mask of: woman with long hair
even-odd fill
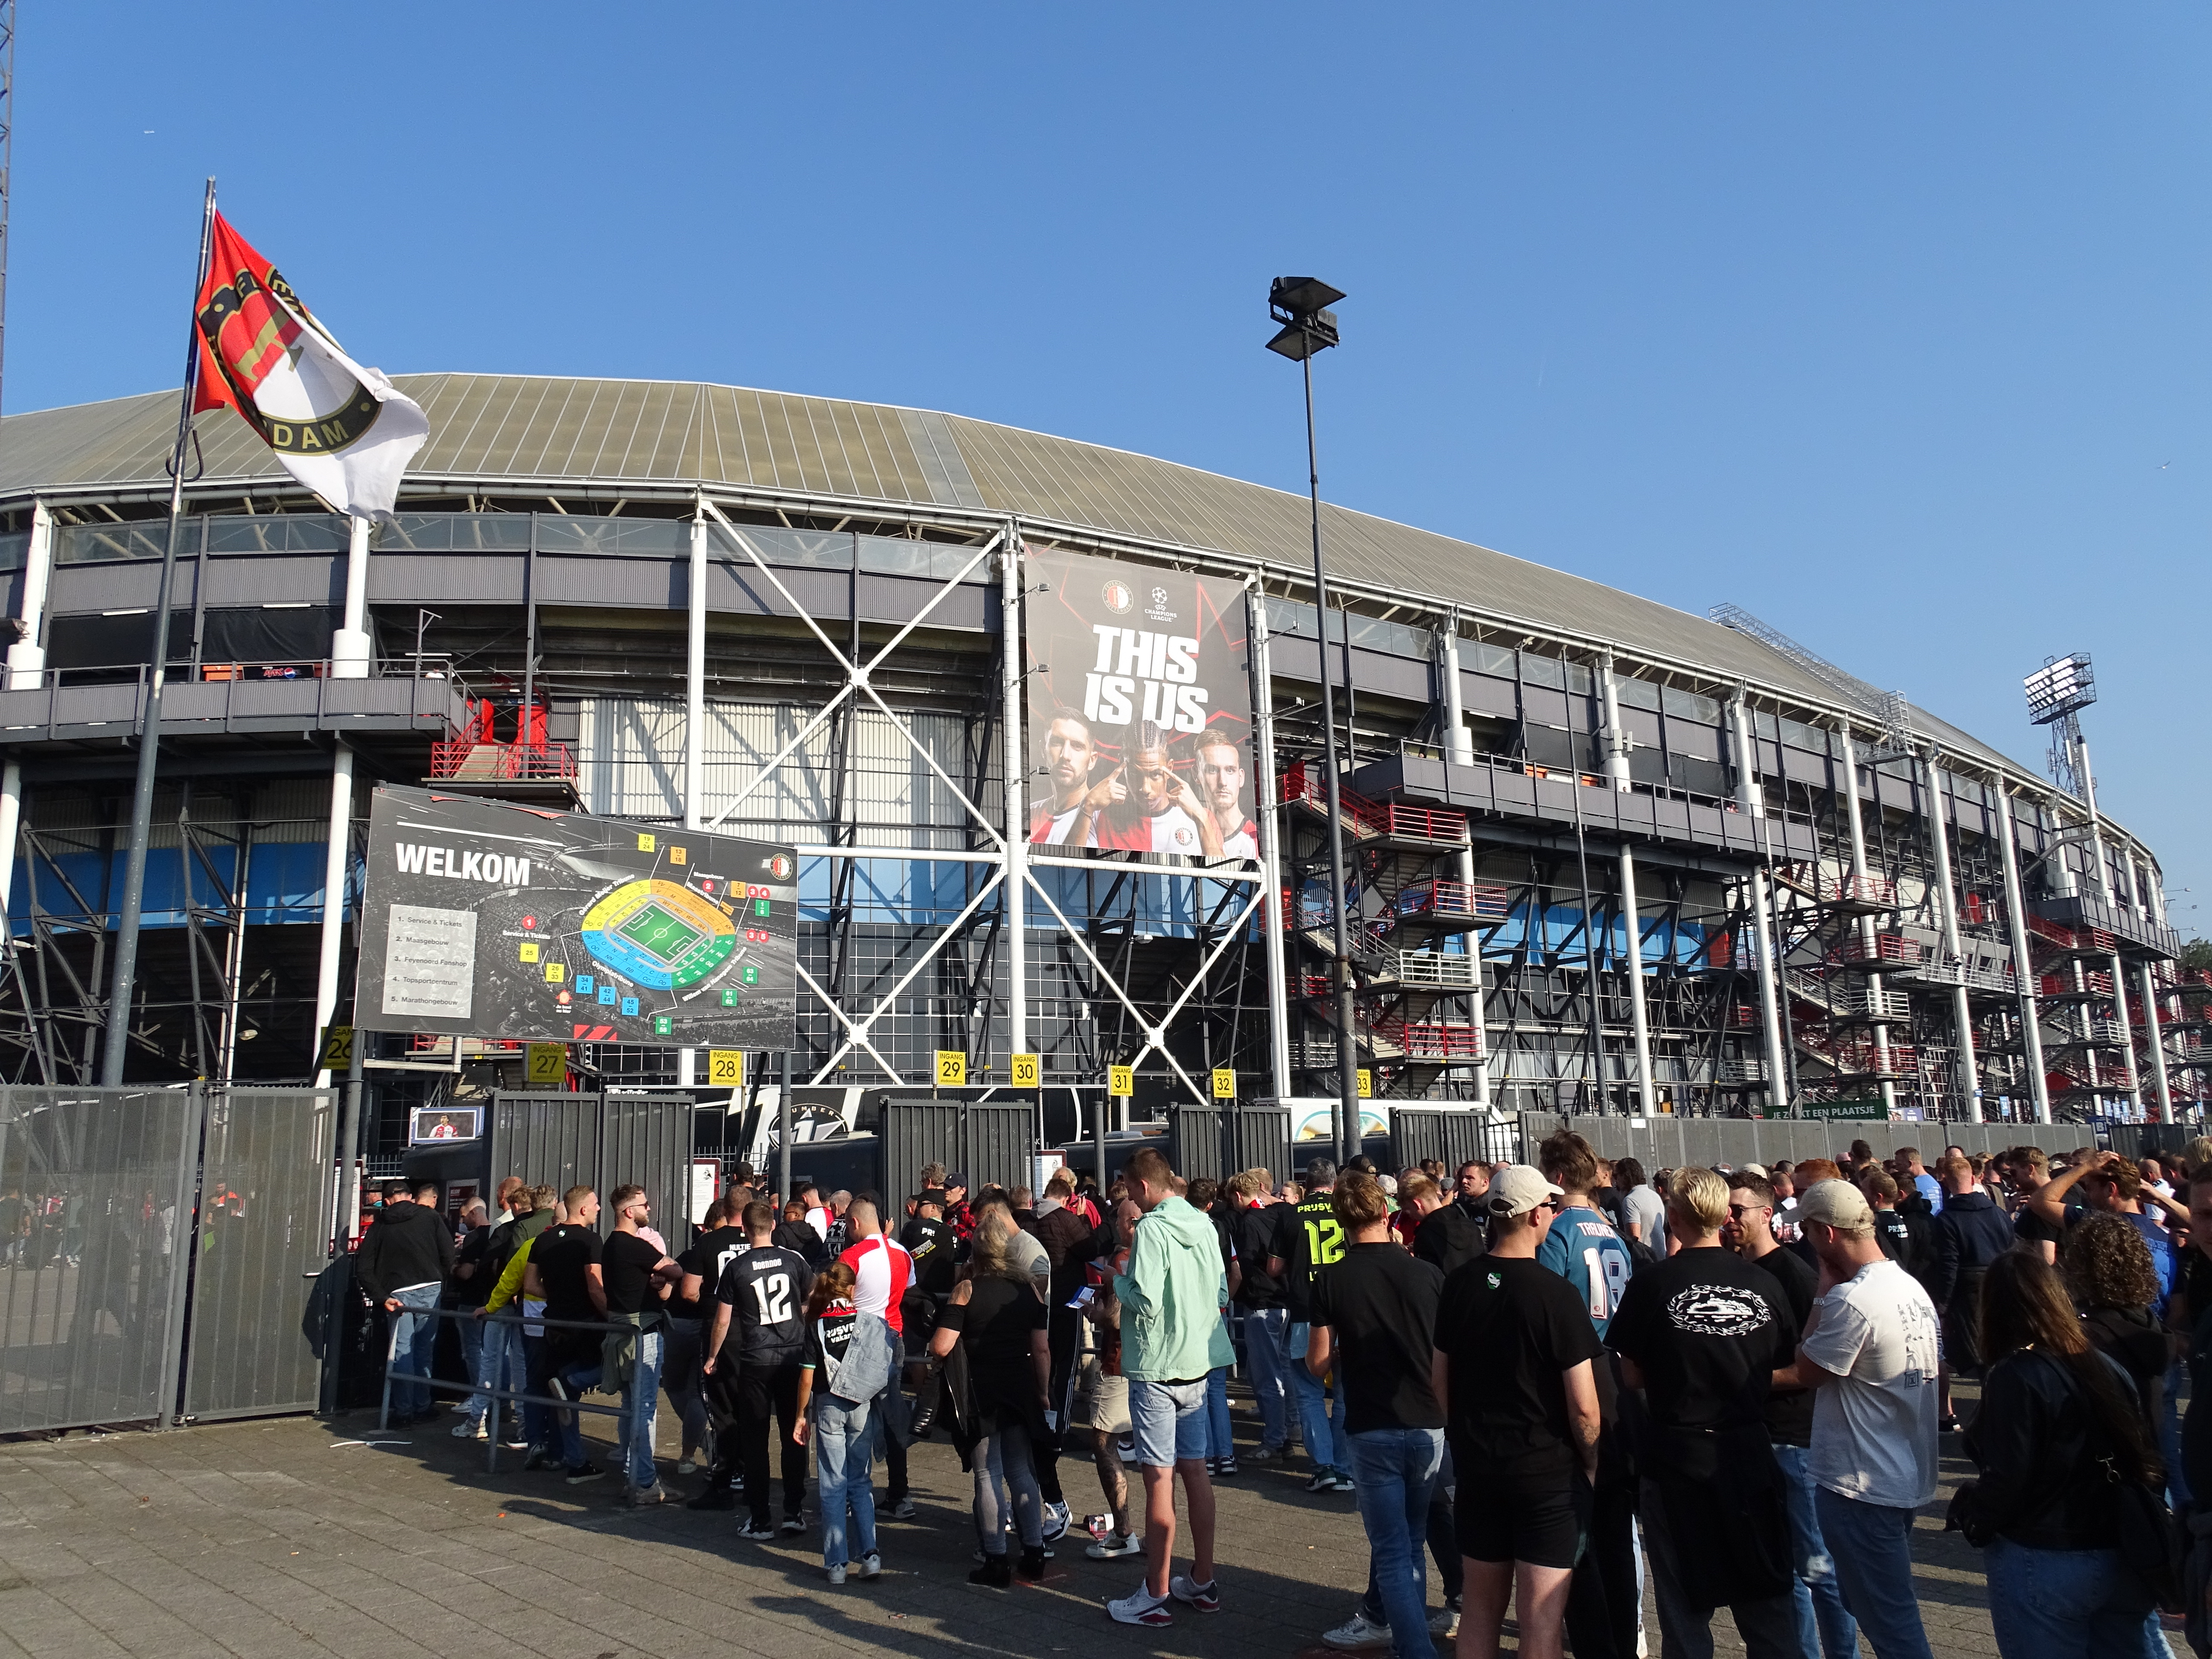
[[[860,1400],[848,1399],[838,1389],[839,1376],[860,1318],[854,1299],[855,1270],[844,1261],[833,1261],[812,1283],[805,1308],[805,1341],[792,1439],[803,1447],[811,1431],[816,1445],[817,1493],[823,1526],[823,1561],[830,1584],[845,1583],[848,1565],[861,1579],[874,1579],[880,1571],[871,1476],[872,1447],[868,1420],[873,1388]]]
[[[2155,1439],[2160,1431],[2169,1355],[2166,1334],[2152,1310],[2159,1295],[2156,1271],[2142,1236],[2124,1217],[2093,1214],[2069,1230],[2064,1246],[2063,1278],[2082,1314],[2083,1331],[2091,1346],[2116,1362],[2128,1374],[2148,1432]]]
[[[975,1231],[969,1277],[956,1285],[931,1341],[931,1352],[942,1360],[961,1345],[966,1359],[975,1441],[969,1458],[974,1482],[974,1516],[984,1561],[969,1577],[970,1582],[998,1588],[1009,1586],[1015,1573],[1033,1583],[1043,1577],[1042,1505],[1030,1448],[1053,1433],[1046,1417],[1051,1384],[1046,1310],[1029,1267],[1009,1249],[1013,1224],[1002,1207],[985,1211]],[[1011,1524],[1023,1544],[1018,1567],[1008,1564],[1006,1535]]]
[[[1966,1432],[1966,1447],[1981,1471],[1974,1504],[1993,1534],[1985,1552],[1989,1599],[1999,1652],[2009,1659],[2163,1659],[2167,1651],[2154,1601],[2119,1550],[2124,1483],[2160,1484],[2161,1468],[2124,1371],[2092,1347],[2057,1273],[2032,1251],[2017,1249],[1998,1256],[1986,1269],[1979,1300],[1980,1348],[1988,1363],[1980,1410]]]

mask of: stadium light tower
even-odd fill
[[[1336,1154],[1340,1166],[1360,1142],[1362,1127],[1357,1085],[1357,1048],[1350,954],[1338,757],[1327,634],[1328,587],[1322,557],[1311,361],[1315,353],[1339,344],[1340,336],[1333,307],[1346,294],[1315,277],[1275,277],[1271,285],[1270,313],[1280,326],[1267,349],[1301,364],[1304,391],[1316,614],[1316,638],[1324,722],[1326,796],[1332,888],[1333,979],[1338,1032],[1339,1089]]]

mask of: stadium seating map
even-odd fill
[[[653,824],[520,806],[420,789],[379,788],[372,803],[354,1023],[362,1029],[534,1041],[661,1043],[667,1046],[781,1050],[793,1046],[795,1010],[796,859],[792,848]]]

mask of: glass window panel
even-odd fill
[[[1661,688],[1653,684],[1626,677],[1615,676],[1616,699],[1621,705],[1656,713],[1661,707]]]
[[[1564,665],[1559,659],[1524,651],[1519,654],[1522,678],[1528,684],[1561,690],[1565,689]]]

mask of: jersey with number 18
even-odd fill
[[[1634,1263],[1627,1247],[1602,1213],[1594,1208],[1576,1206],[1559,1209],[1536,1256],[1539,1264],[1566,1279],[1577,1290],[1601,1340],[1604,1338],[1632,1277]]]

